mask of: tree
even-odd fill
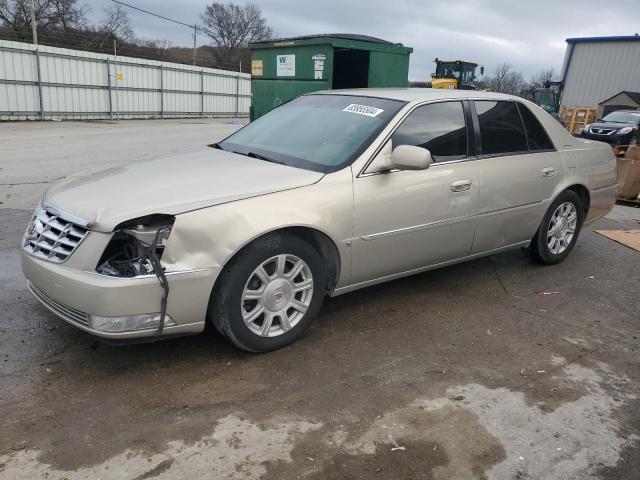
[[[85,15],[86,11],[85,7],[78,5],[78,0],[35,0],[35,16],[38,29],[63,31],[67,32],[85,28],[87,23]],[[26,33],[31,31],[31,0],[0,0],[0,22],[17,32]]]
[[[212,40],[212,45],[216,52],[216,58],[225,66],[235,63],[246,53],[246,48],[249,43],[271,39],[274,33],[265,20],[259,7],[250,3],[243,6],[239,6],[232,3],[223,4],[214,2],[206,7],[201,19],[206,33]]]
[[[136,38],[130,26],[129,19],[127,12],[120,4],[114,4],[104,9],[105,16],[99,24],[97,28],[96,45],[103,46],[107,43],[112,43],[115,39],[118,43],[131,42]]]
[[[512,66],[507,63],[502,63],[497,65],[494,71],[494,75],[487,80],[487,88],[492,91],[501,93],[514,94],[518,94],[521,89],[525,88],[526,84],[521,73],[514,71]]]
[[[532,85],[536,85],[542,87],[547,83],[545,82],[553,81],[556,76],[553,67],[548,69],[542,70],[536,74],[531,77],[530,82]]]

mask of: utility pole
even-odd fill
[[[30,4],[31,16],[32,29],[33,43],[37,49],[38,42],[37,35],[37,27],[35,9],[35,0],[31,0]]]
[[[116,122],[118,119],[118,74],[117,51],[117,39],[114,38],[113,42],[114,52],[114,67],[115,89],[115,112]]]
[[[193,30],[193,64],[195,67],[196,63],[196,54],[197,50],[196,49],[197,29],[197,25],[195,24],[194,23]]]

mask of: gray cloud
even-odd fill
[[[542,69],[553,67],[556,71],[560,70],[568,37],[610,35],[630,35],[639,31],[640,5],[639,0],[619,0],[608,4],[598,0],[538,0],[534,2],[515,0],[459,0],[452,2],[424,0],[318,0],[313,2],[301,0],[254,0],[279,36],[291,36],[318,33],[358,33],[372,35],[415,48],[411,60],[410,77],[415,80],[425,78],[433,71],[434,57],[471,60],[486,66],[489,72],[500,62],[509,62],[527,78]],[[130,11],[131,24],[137,36],[152,39],[166,39],[177,45],[190,45],[192,41],[189,29],[134,11]],[[200,14],[208,2],[204,0],[182,0],[178,2],[151,0],[129,0],[131,4],[189,23],[198,22]],[[110,0],[85,0],[91,9],[90,20],[97,21]],[[199,43],[207,43],[206,38],[201,37]]]

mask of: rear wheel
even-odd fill
[[[532,240],[529,248],[534,261],[544,264],[555,264],[566,258],[576,243],[584,218],[584,211],[580,198],[575,192],[568,190],[559,195],[549,208],[538,230]]]
[[[262,352],[277,349],[289,344],[301,337],[312,322],[322,303],[326,288],[326,270],[319,254],[311,245],[296,237],[279,233],[273,233],[255,241],[238,254],[223,271],[212,294],[209,307],[209,319],[219,331],[239,348],[254,352]]]

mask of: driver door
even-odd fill
[[[384,172],[365,171],[354,178],[354,241],[352,247],[351,283],[357,284],[378,280],[467,256],[471,249],[477,221],[479,183],[477,163],[473,154],[472,130],[468,106],[458,101],[429,104],[417,107],[403,121],[378,155],[389,154],[392,148],[402,145],[412,145],[427,148],[435,160],[428,169]]]

